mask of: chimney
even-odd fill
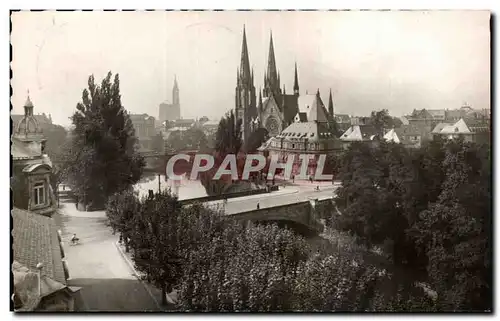
[[[38,271],[38,292],[40,298],[42,293],[41,288],[41,270],[43,269],[43,265],[42,263],[38,263],[36,266],[36,268]]]

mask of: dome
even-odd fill
[[[32,116],[25,116],[18,123],[16,132],[20,134],[25,133],[25,134],[34,133],[38,133],[39,131],[38,123],[34,117]]]

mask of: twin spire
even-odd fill
[[[253,85],[254,77],[253,69],[250,68],[247,40],[246,37],[246,29],[244,24],[243,33],[243,38],[241,56],[240,67],[237,71],[237,80],[239,84],[244,84]],[[268,60],[268,64],[267,69],[264,75],[264,89],[268,88],[275,88],[279,89],[280,85],[280,76],[278,71],[277,71],[272,32],[271,30],[270,35],[270,39]],[[299,94],[298,76],[297,69],[297,65],[295,62],[295,72],[294,85],[293,89],[295,94]]]

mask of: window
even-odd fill
[[[36,182],[34,186],[34,204],[37,205],[41,205],[45,204],[45,192],[44,183],[42,182]]]
[[[296,148],[295,147],[295,144],[292,144],[292,149]]]

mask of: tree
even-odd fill
[[[432,203],[428,208],[420,213],[419,219],[413,227],[417,235],[418,242],[424,245],[429,261],[427,268],[430,282],[437,291],[439,296],[439,307],[444,310],[469,310],[482,311],[492,309],[490,272],[491,266],[490,258],[491,244],[490,236],[491,222],[491,178],[489,151],[483,147],[455,140],[446,144],[446,155],[443,164],[446,173],[441,192],[436,202]]]
[[[248,141],[245,147],[246,152],[249,153],[255,153],[260,146],[269,139],[269,135],[267,130],[264,128],[259,128],[253,132],[250,136]]]
[[[395,124],[393,119],[389,114],[388,110],[386,109],[381,109],[383,110],[376,111],[372,111],[370,117],[370,122],[380,134],[381,136],[385,135],[384,130],[385,129],[393,128]]]
[[[105,204],[107,197],[117,192],[125,190],[137,182],[141,176],[144,165],[144,160],[137,152],[135,147],[137,140],[134,135],[133,127],[128,115],[121,103],[119,80],[119,76],[115,74],[114,81],[111,80],[112,75],[110,71],[100,86],[95,84],[93,75],[89,77],[88,88],[83,91],[82,102],[77,104],[77,110],[72,117],[74,127],[69,154],[74,157],[68,168],[68,177],[76,195],[86,203],[90,202],[97,207],[101,207]]]
[[[62,153],[62,148],[65,144],[67,140],[67,132],[65,128],[59,125],[51,125],[44,129],[43,133],[46,139],[45,151],[51,159],[58,158],[58,155]]]
[[[242,124],[242,120],[236,118],[232,110],[224,116],[221,120],[218,129],[216,133],[216,151],[222,154],[236,154],[240,151],[243,144],[241,128]]]
[[[157,133],[156,135],[152,137],[152,150],[160,154],[163,154],[165,150],[165,143],[163,137],[164,136],[160,133]]]

